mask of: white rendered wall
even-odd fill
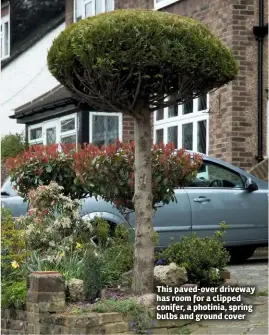
[[[2,69],[1,75],[0,92],[0,130],[2,135],[24,131],[25,125],[21,124],[17,124],[16,120],[10,119],[9,116],[14,114],[14,109],[36,98],[57,86],[59,83],[50,73],[47,66],[47,53],[55,37],[57,37],[61,31],[65,30],[65,23],[63,23],[44,37],[25,52],[12,61],[12,62]]]

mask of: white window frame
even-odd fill
[[[38,144],[43,144],[43,127],[42,123],[38,123],[40,124],[35,124],[28,127],[28,143],[33,145]],[[37,139],[31,140],[30,138],[31,130],[36,129],[38,128],[41,128],[42,129],[41,133],[41,137]]]
[[[159,2],[156,1],[158,0],[154,0],[154,10],[158,10],[162,8],[166,7],[174,3],[180,1],[178,0],[162,0]]]
[[[2,17],[1,18],[1,24],[2,28],[1,37],[1,56],[0,54],[1,60],[7,59],[6,58],[10,57],[10,7],[8,6],[9,7],[8,14]],[[8,23],[8,46],[7,55],[4,55],[5,51],[5,23]],[[2,55],[3,53],[3,57]]]
[[[62,143],[61,142],[61,138],[73,135],[77,136],[76,137],[76,147],[77,145],[77,141],[78,137],[77,135],[78,129],[78,125],[77,114],[71,114],[62,117],[53,119],[29,126],[28,129],[28,143],[32,145],[39,144],[47,145],[46,138],[46,128],[51,127],[56,127],[56,144]],[[61,122],[67,119],[71,119],[72,118],[76,119],[75,120],[75,129],[64,132],[61,132]],[[38,138],[39,139],[31,140],[30,137],[31,130],[38,128],[42,128],[42,137]]]
[[[73,19],[75,23],[77,19],[76,6],[76,2],[79,1],[81,2],[81,6],[83,7],[82,12],[82,19],[85,19],[86,17],[86,5],[90,3],[92,3],[92,8],[93,16],[96,15],[96,1],[100,1],[101,3],[102,10],[101,11],[102,13],[106,11],[106,1],[108,0],[74,0],[73,3],[74,13],[74,17]],[[114,10],[115,6],[115,0],[113,0],[113,9],[111,10]]]
[[[198,111],[198,98],[193,100],[193,112],[188,114],[183,115],[182,113],[183,109],[183,105],[178,105],[178,116],[172,117],[168,117],[168,108],[164,108],[164,115],[163,119],[156,121],[156,117],[157,111],[154,112],[154,133],[153,138],[155,144],[156,142],[156,130],[163,129],[163,143],[166,144],[168,143],[168,128],[175,126],[178,126],[177,147],[179,150],[182,146],[182,125],[190,123],[193,123],[193,151],[197,152],[197,138],[198,122],[205,120],[206,122],[206,154],[208,154],[209,148],[209,113],[208,115],[209,107],[209,94],[207,94],[207,109],[205,110]]]
[[[106,116],[117,116],[119,119],[118,125],[119,127],[119,135],[118,137],[120,141],[122,141],[123,129],[122,113],[112,113],[102,112],[90,111],[89,118],[89,143],[92,143],[92,136],[93,116],[101,116],[99,115]]]

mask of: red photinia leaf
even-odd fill
[[[73,145],[61,145],[62,152],[59,152],[58,145],[44,146],[32,146],[21,155],[7,160],[6,164],[11,173],[12,180],[16,181],[18,187],[25,198],[30,189],[36,188],[39,183],[47,186],[52,179],[64,187],[64,193],[70,195],[74,198],[79,198],[87,194],[100,195],[106,200],[112,202],[119,208],[124,206],[133,209],[133,205],[132,201],[134,193],[134,160],[135,142],[124,144],[117,139],[116,143],[100,148],[91,144],[84,144],[75,151]],[[162,144],[152,146],[152,175],[153,205],[159,202],[166,203],[174,199],[174,188],[183,186],[188,180],[193,178],[201,161],[201,157],[197,155],[192,156],[183,149],[175,151],[173,142],[166,145]],[[46,171],[46,166],[50,166],[48,174]],[[37,175],[39,179],[38,183],[35,182]]]

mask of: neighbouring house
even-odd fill
[[[47,1],[45,0],[36,1],[38,0],[24,1],[11,0],[9,1],[2,1],[1,12],[1,79],[0,90],[1,94],[0,98],[1,106],[1,134],[20,132],[24,130],[25,126],[9,118],[14,109],[32,100],[58,85],[58,83],[48,70],[46,61],[47,51],[50,47],[53,40],[65,27],[65,4],[64,0]]]
[[[65,25],[89,16],[120,8],[143,8],[170,12],[194,18],[203,23],[225,43],[231,47],[239,65],[240,72],[236,80],[214,92],[184,104],[155,112],[153,116],[153,141],[157,143],[174,141],[175,146],[205,153],[232,163],[248,170],[260,162],[265,161],[268,155],[268,139],[267,96],[266,89],[268,85],[268,24],[264,21],[268,16],[268,0],[131,0],[66,0],[65,9]],[[40,91],[32,92],[31,83],[25,86],[25,100],[15,101],[7,105],[16,111],[11,116],[12,128],[16,124],[26,125],[26,134],[30,143],[41,143],[46,144],[64,142],[84,143],[89,142],[99,145],[111,143],[118,137],[125,142],[133,139],[134,131],[134,123],[131,117],[117,113],[107,113],[97,112],[89,106],[75,101],[69,93],[51,77],[45,66],[44,70],[51,85],[45,85],[41,75],[38,87]],[[11,70],[5,77],[14,79],[16,66],[26,73],[38,61],[44,65],[48,49],[54,37],[64,28],[63,24],[43,34],[43,40],[47,40],[47,44],[43,46],[42,62],[38,59],[38,54],[32,57],[29,48],[16,58],[3,67]],[[43,44],[42,39],[31,46],[33,51]],[[28,54],[28,61],[23,64],[22,59]],[[38,71],[34,74],[38,77]]]

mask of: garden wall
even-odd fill
[[[28,334],[27,313],[27,312],[23,310],[9,309],[1,309],[1,334],[5,335],[12,334],[19,334],[21,335]]]
[[[35,272],[30,277],[30,285],[27,296],[26,311],[16,310],[2,310],[2,334],[30,334],[43,334],[49,335],[64,334],[68,335],[72,334],[133,334],[131,327],[132,317],[118,313],[87,313],[75,314],[66,312],[65,293],[65,285],[62,275],[56,272]],[[179,320],[175,321],[171,320],[167,321],[157,321],[153,327],[152,334],[176,334],[179,330],[191,321]],[[152,318],[155,319],[155,310],[151,308]]]

